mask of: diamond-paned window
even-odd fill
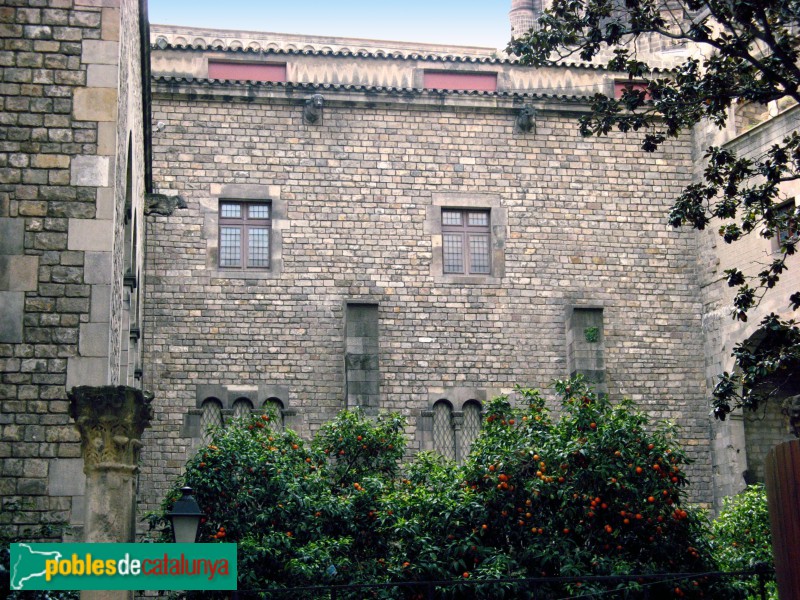
[[[233,407],[233,417],[237,419],[243,418],[249,416],[253,408],[253,406],[250,400],[246,398],[239,398],[234,402]]]
[[[217,399],[211,398],[206,400],[202,403],[201,428],[204,443],[208,443],[211,438],[209,430],[211,428],[221,427],[223,425],[222,414],[222,405]]]
[[[467,401],[463,407],[463,420],[461,442],[461,454],[462,459],[467,457],[475,440],[476,440],[480,432],[482,419],[481,408],[480,404],[475,401]]]
[[[283,418],[283,411],[284,407],[282,402],[277,398],[269,398],[264,402],[263,406],[266,412],[272,415],[276,420],[276,426],[282,429],[284,425]]]
[[[455,460],[455,434],[453,420],[452,408],[448,401],[440,400],[433,406],[433,436],[434,450],[446,458],[451,460]]]

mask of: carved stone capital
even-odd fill
[[[84,459],[84,470],[88,475],[90,471],[114,469],[132,472],[136,471],[141,445],[141,435],[153,417],[152,394],[128,386],[79,386],[72,389],[68,394],[70,401],[70,415],[74,420],[81,434],[82,452]]]

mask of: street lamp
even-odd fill
[[[171,512],[167,514],[172,524],[173,535],[175,543],[195,543],[201,518],[204,516],[196,500],[192,495],[192,488],[187,486],[181,487],[182,497],[176,501]]]

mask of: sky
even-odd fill
[[[504,48],[510,36],[508,15],[512,0],[224,0],[148,0],[149,21],[154,24],[168,24],[212,28],[366,38],[384,40],[434,43]]]

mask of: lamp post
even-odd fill
[[[171,512],[167,514],[172,524],[173,535],[175,543],[194,543],[196,540],[201,518],[203,517],[203,513],[194,497],[192,495],[192,488],[187,486],[181,487],[182,497],[176,501]]]

